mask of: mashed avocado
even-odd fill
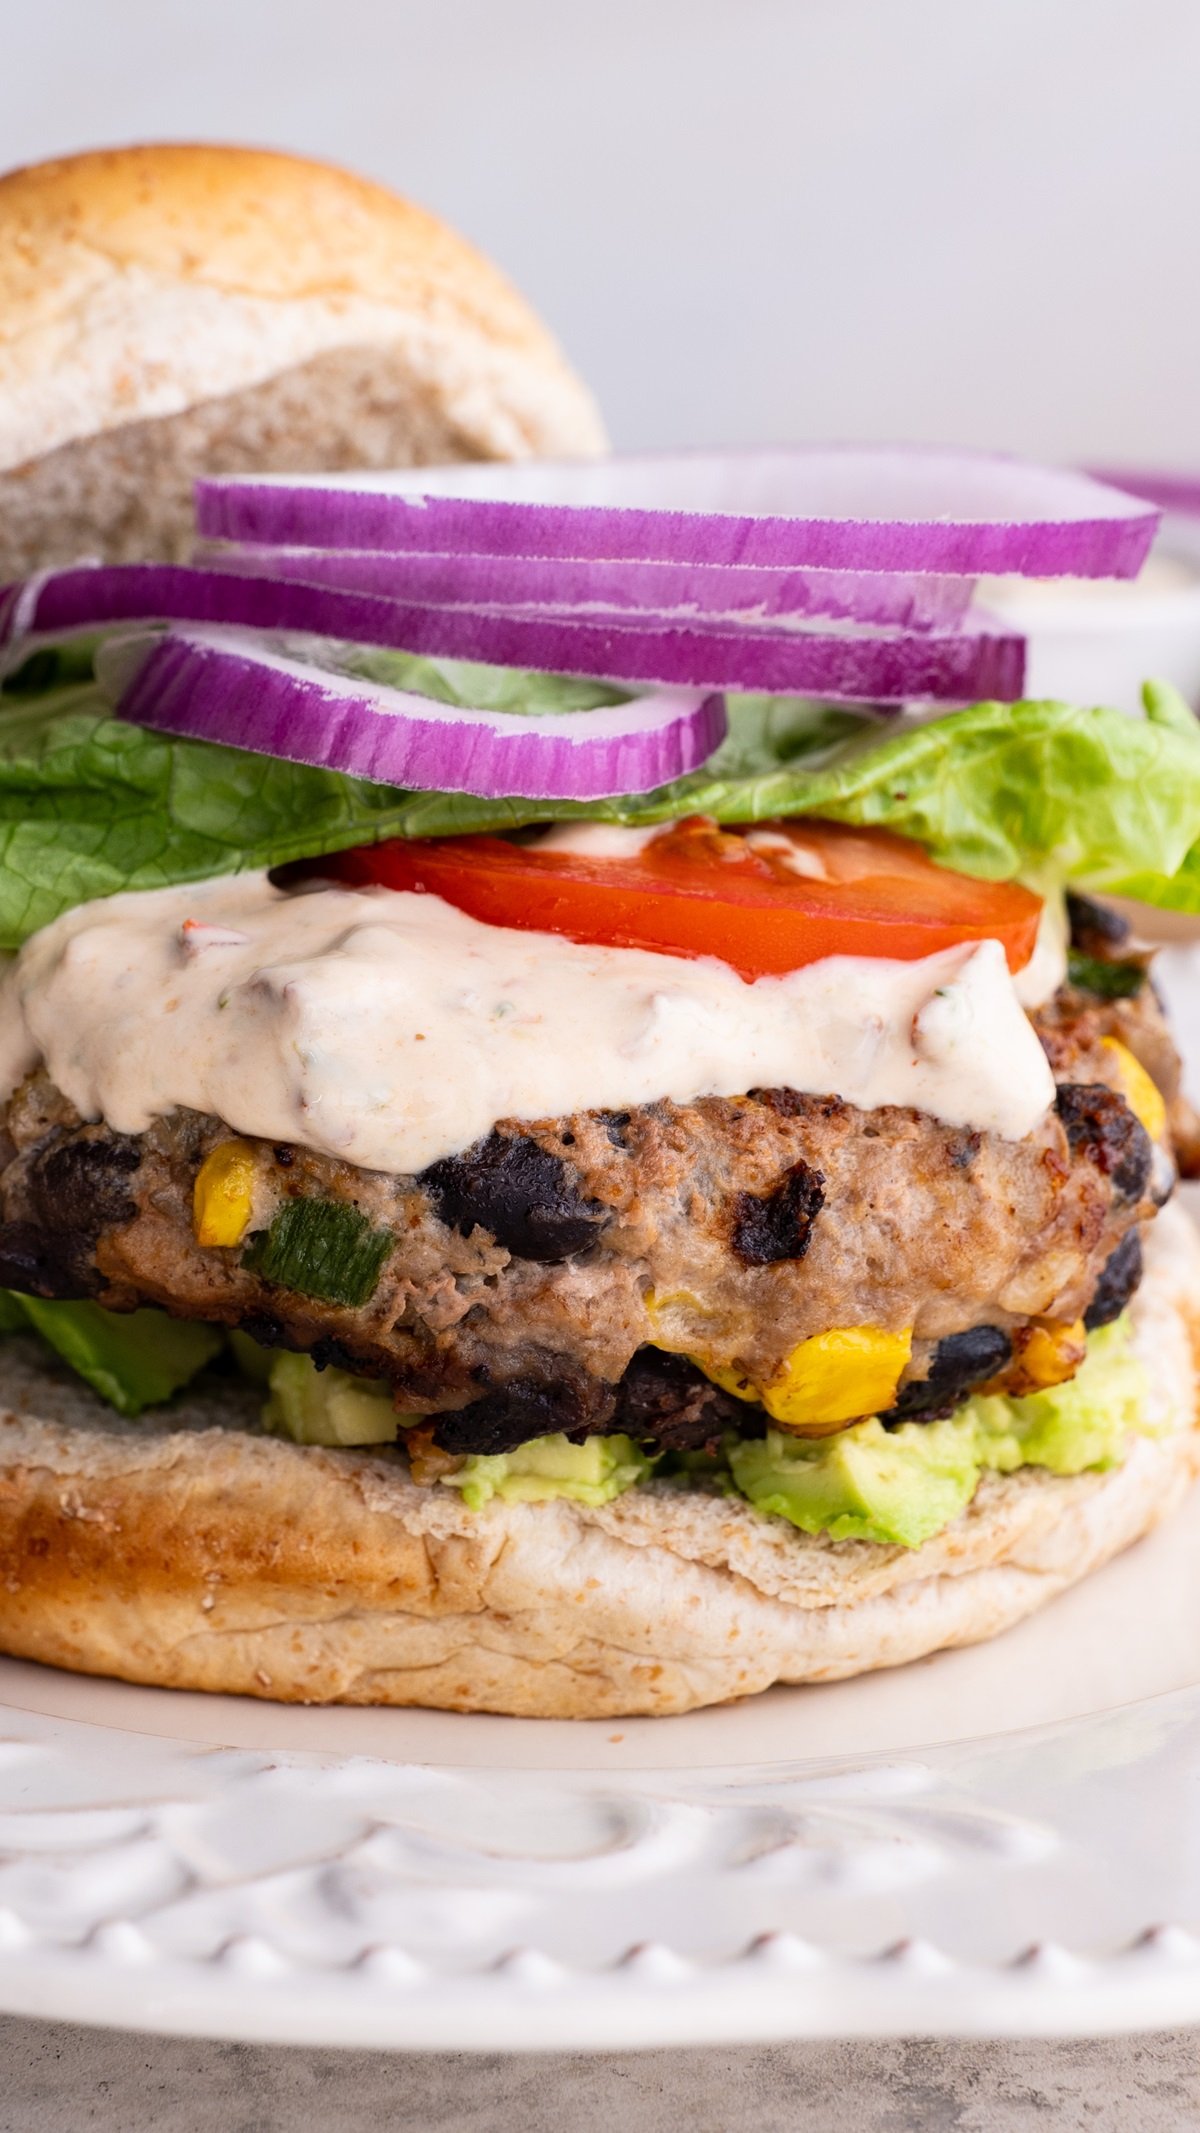
[[[263,1425],[270,1433],[287,1437],[298,1444],[337,1447],[364,1446],[395,1442],[403,1419],[395,1410],[388,1388],[381,1383],[357,1378],[332,1368],[320,1372],[305,1354],[281,1353],[271,1360],[268,1374],[269,1396],[263,1411]]]
[[[1074,1380],[1024,1399],[974,1396],[946,1420],[887,1429],[874,1417],[826,1439],[807,1441],[774,1429],[762,1440],[731,1442],[726,1452],[734,1488],[759,1510],[782,1517],[806,1532],[917,1547],[940,1531],[967,1505],[985,1468],[1007,1473],[1032,1464],[1066,1476],[1119,1463],[1130,1435],[1147,1427],[1144,1374],[1124,1319],[1091,1335],[1086,1360]]]
[[[476,1512],[493,1501],[532,1502],[562,1497],[593,1506],[604,1504],[658,1469],[679,1479],[722,1488],[807,1532],[916,1547],[943,1529],[968,1503],[984,1470],[1008,1472],[1030,1464],[1064,1475],[1111,1467],[1122,1458],[1130,1435],[1147,1429],[1144,1371],[1133,1349],[1127,1318],[1090,1336],[1087,1359],[1074,1380],[1025,1399],[974,1396],[947,1419],[887,1429],[874,1417],[823,1439],[804,1439],[774,1428],[761,1440],[728,1439],[721,1459],[655,1460],[624,1435],[595,1436],[578,1445],[558,1434],[535,1439],[504,1455],[466,1457],[456,1470],[441,1477]],[[272,1360],[265,1427],[301,1443],[335,1447],[394,1442],[410,1418],[396,1415],[385,1388],[332,1369],[318,1372],[306,1356],[283,1354]]]
[[[595,1507],[607,1502],[650,1474],[653,1463],[627,1435],[595,1436],[577,1444],[558,1434],[532,1440],[506,1455],[473,1455],[466,1458],[460,1471],[443,1478],[449,1485],[459,1489],[468,1508],[480,1510],[496,1497],[505,1502],[531,1502],[563,1497]]]
[[[496,1497],[505,1502],[540,1501],[562,1496],[593,1506],[603,1504],[649,1474],[652,1463],[627,1436],[593,1437],[578,1445],[558,1434],[532,1440],[506,1455],[468,1457],[442,1480],[460,1491],[468,1508],[479,1511]],[[342,1448],[395,1442],[405,1425],[424,1419],[397,1414],[386,1386],[331,1368],[319,1371],[306,1355],[285,1353],[271,1359],[268,1374],[269,1395],[263,1411],[264,1428],[300,1444]]]

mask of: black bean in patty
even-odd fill
[[[1067,891],[1066,900],[1071,946],[1086,953],[1122,945],[1130,937],[1130,923],[1114,909],[1074,891]]]
[[[433,1441],[446,1453],[495,1455],[507,1453],[535,1438],[561,1433],[574,1440],[604,1431],[611,1420],[614,1405],[613,1388],[598,1381],[566,1376],[522,1379],[503,1386],[461,1409],[432,1417]]]
[[[742,1192],[735,1197],[732,1233],[732,1248],[744,1264],[761,1265],[802,1258],[808,1248],[814,1223],[825,1202],[823,1173],[801,1161],[794,1165],[771,1193],[762,1197]]]
[[[726,1432],[735,1430],[744,1435],[761,1435],[766,1425],[764,1411],[723,1391],[686,1357],[646,1346],[634,1355],[616,1389],[616,1407],[609,1427],[660,1448],[681,1451],[714,1450]]]
[[[99,1293],[106,1285],[90,1260],[86,1239],[71,1231],[46,1228],[28,1221],[0,1222],[0,1287],[48,1299],[83,1299]]]
[[[1141,1282],[1144,1269],[1144,1256],[1140,1233],[1135,1229],[1128,1232],[1106,1262],[1089,1306],[1084,1315],[1084,1326],[1089,1332],[1118,1318]]]
[[[927,1377],[904,1383],[894,1405],[881,1419],[889,1425],[905,1421],[930,1421],[953,1413],[974,1387],[997,1375],[1012,1358],[1012,1341],[1002,1328],[983,1325],[944,1338],[936,1347]]]
[[[29,1193],[33,1210],[47,1228],[76,1233],[94,1242],[102,1230],[134,1220],[139,1210],[128,1189],[141,1161],[138,1141],[132,1136],[106,1134],[100,1137],[77,1136],[52,1140],[34,1156],[29,1172]]]
[[[546,1263],[561,1261],[596,1243],[605,1219],[597,1203],[584,1199],[563,1161],[528,1137],[494,1131],[463,1154],[432,1164],[418,1179],[444,1223],[466,1235],[478,1225],[516,1257]]]
[[[1117,1197],[1129,1203],[1139,1200],[1147,1189],[1153,1164],[1154,1144],[1124,1099],[1104,1084],[1063,1083],[1057,1089],[1057,1106],[1072,1154],[1081,1154],[1111,1180]]]

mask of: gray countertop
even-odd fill
[[[1015,2133],[1025,2128],[1067,2133],[1183,2133],[1200,2126],[1200,2032],[1094,2043],[848,2043],[620,2054],[497,2056],[398,2056],[180,2041],[0,2018],[0,2133],[251,2133],[513,2133],[762,2133]]]

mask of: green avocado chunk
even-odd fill
[[[271,1360],[268,1373],[269,1397],[263,1411],[263,1425],[270,1433],[287,1437],[298,1444],[337,1447],[364,1446],[395,1442],[403,1419],[394,1408],[389,1388],[380,1382],[358,1378],[334,1368],[319,1371],[307,1355],[288,1353],[278,1354]]]
[[[496,1497],[505,1502],[533,1502],[564,1498],[595,1507],[606,1503],[649,1475],[654,1464],[627,1435],[592,1436],[575,1444],[559,1433],[528,1441],[506,1455],[469,1455],[458,1472],[444,1477],[447,1484],[459,1489],[468,1508],[480,1511]]]
[[[946,1420],[887,1428],[875,1417],[823,1439],[806,1440],[776,1429],[759,1440],[728,1438],[721,1459],[654,1458],[625,1435],[593,1436],[578,1444],[556,1434],[529,1441],[506,1455],[470,1455],[441,1482],[458,1490],[469,1509],[479,1512],[492,1502],[541,1502],[559,1497],[598,1507],[659,1471],[676,1486],[715,1487],[744,1497],[760,1512],[775,1515],[810,1533],[917,1548],[951,1522],[971,1499],[983,1470],[1009,1472],[1031,1464],[1065,1476],[1118,1464],[1133,1433],[1151,1433],[1144,1373],[1125,1318],[1090,1335],[1087,1358],[1075,1380],[1024,1399],[977,1395]],[[281,1354],[270,1365],[265,1427],[300,1444],[334,1446],[375,1445],[397,1441],[414,1417],[396,1414],[386,1387],[333,1369],[320,1371],[303,1355]]]
[[[761,1440],[734,1441],[729,1448],[729,1465],[736,1489],[759,1511],[781,1517],[810,1534],[826,1532],[836,1539],[868,1539],[915,1547],[948,1524],[971,1498],[980,1472],[970,1431],[959,1430],[957,1416],[949,1423],[907,1424],[888,1432],[875,1417],[822,1440],[804,1440],[774,1429]]]
[[[591,1437],[578,1444],[557,1433],[530,1441],[505,1455],[469,1455],[456,1471],[441,1478],[459,1491],[470,1510],[480,1510],[495,1499],[508,1502],[549,1500],[560,1496],[597,1507],[649,1475],[653,1462],[626,1436]],[[299,1444],[335,1447],[367,1446],[395,1442],[406,1425],[422,1418],[396,1413],[387,1386],[330,1368],[318,1371],[306,1355],[285,1353],[272,1359],[269,1371],[270,1394],[263,1413],[264,1428]]]
[[[1066,1476],[1118,1464],[1131,1434],[1149,1431],[1144,1371],[1133,1350],[1127,1318],[1091,1335],[1086,1360],[1073,1381],[1023,1399],[975,1396],[945,1420],[886,1429],[875,1417],[825,1439],[805,1440],[775,1429],[760,1440],[731,1440],[726,1453],[734,1486],[757,1510],[784,1518],[805,1532],[916,1548],[941,1530],[969,1503],[984,1469],[1008,1472],[1032,1464]]]
[[[204,1324],[177,1320],[148,1307],[128,1314],[110,1313],[91,1301],[50,1301],[6,1291],[0,1293],[0,1334],[33,1330],[101,1397],[127,1417],[166,1402],[216,1356],[224,1341],[223,1329]]]

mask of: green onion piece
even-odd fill
[[[287,1200],[266,1231],[253,1234],[241,1262],[268,1281],[312,1298],[355,1307],[365,1304],[373,1294],[393,1241],[390,1233],[376,1229],[359,1210],[346,1204],[310,1198]]]
[[[1146,984],[1147,972],[1140,962],[1129,960],[1106,960],[1071,951],[1068,957],[1068,974],[1071,985],[1105,1000],[1134,998]]]

